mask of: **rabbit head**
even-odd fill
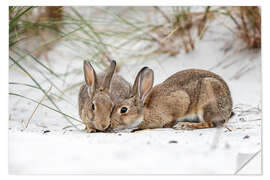
[[[108,70],[103,79],[103,82],[98,81],[96,74],[94,69],[88,61],[84,61],[84,74],[85,80],[87,87],[87,92],[90,99],[86,106],[87,110],[85,110],[87,113],[87,118],[89,122],[93,124],[96,129],[100,131],[105,131],[110,125],[110,119],[111,111],[113,110],[114,104],[112,100],[109,92],[110,86],[110,82],[114,73],[116,65],[116,61],[112,61],[110,66]]]
[[[151,90],[153,85],[154,78],[154,74],[152,70],[147,67],[143,67],[138,73],[134,82],[130,96],[126,99],[124,100],[120,103],[116,105],[112,113],[111,118],[111,129],[113,130],[130,129],[137,127],[143,120],[143,111],[144,105]]]

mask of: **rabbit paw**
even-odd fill
[[[96,132],[96,130],[92,128],[85,128],[86,132],[88,133],[92,133]]]
[[[186,122],[180,122],[176,124],[173,126],[174,129],[179,130],[192,130],[193,129],[191,125],[190,124],[192,123]]]

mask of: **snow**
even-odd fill
[[[99,133],[87,134],[81,132],[71,133],[65,135],[56,133],[52,134],[42,135],[34,133],[15,133],[10,135],[9,154],[9,163],[10,173],[47,173],[51,174],[58,173],[62,174],[109,173],[144,173],[165,174],[172,173],[177,174],[181,173],[186,174],[194,173],[199,174],[233,174],[237,168],[236,159],[238,153],[255,153],[260,147],[260,143],[258,143],[258,131],[253,129],[249,129],[245,131],[236,129],[231,132],[224,130],[212,129],[208,129],[192,131],[177,131],[170,129],[157,129],[134,133],[119,133],[113,134]],[[218,147],[214,147],[215,139],[220,130],[222,134],[219,137]],[[243,139],[247,134],[251,137],[248,139]]]
[[[80,130],[74,129],[60,114],[41,106],[37,109],[27,129],[23,129],[36,104],[14,96],[9,96],[9,173],[14,174],[90,174],[102,173],[117,174],[121,173],[138,174],[146,173],[153,174],[233,174],[256,153],[260,153],[239,173],[252,174],[261,174],[261,123],[261,54],[247,51],[236,53],[226,53],[222,50],[224,43],[214,40],[210,35],[196,44],[196,49],[188,54],[182,53],[175,57],[169,57],[161,54],[156,60],[141,61],[130,61],[121,68],[119,74],[132,83],[139,69],[144,66],[148,66],[154,70],[155,76],[155,84],[158,84],[177,71],[192,68],[197,68],[210,70],[222,76],[230,87],[233,99],[235,116],[222,128],[218,128],[195,130],[156,129],[139,131],[134,133],[125,132],[111,133],[94,133],[88,134],[83,131],[84,126],[79,123],[73,121]],[[68,74],[63,82],[52,77],[53,82],[62,90],[72,85],[83,81],[82,67],[82,60],[66,50],[65,42],[59,42],[54,49],[48,56],[55,72],[64,73],[68,70],[77,68],[78,72]],[[77,106],[77,97],[79,86],[69,89],[64,97],[69,103],[65,101],[56,101],[62,111],[78,119]],[[15,92],[39,101],[43,95],[40,91],[22,86],[9,85],[10,92]],[[13,69],[9,71],[9,82],[17,82],[32,83],[30,79],[20,72]],[[32,68],[28,68],[29,71],[39,77],[45,90],[49,89],[49,84],[42,80],[41,75]],[[49,93],[59,93],[55,88]],[[48,100],[42,103],[52,106]],[[244,74],[238,73],[243,70]]]

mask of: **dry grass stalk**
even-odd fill
[[[187,53],[195,49],[195,41],[198,36],[200,40],[203,36],[203,35],[207,29],[207,25],[206,24],[209,18],[213,16],[210,11],[210,7],[206,7],[204,12],[192,12],[187,8],[182,8],[179,12],[175,14],[171,17],[168,15],[158,7],[153,7],[166,19],[166,23],[165,23],[154,30],[152,32],[156,38],[152,38],[152,41],[158,42],[159,48],[153,52],[156,53],[164,53],[174,56],[180,53],[181,48]],[[194,30],[197,31],[197,33],[194,33]]]
[[[30,122],[33,117],[33,116],[37,110],[40,104],[42,103],[46,96],[47,93],[48,96],[48,94],[51,90],[52,88],[52,84],[50,87],[46,92],[46,94],[45,93],[44,95],[40,101],[39,102],[34,109],[34,110],[28,120],[25,126],[25,129],[27,129]]]
[[[230,10],[229,11],[229,15],[232,20],[236,26],[237,30],[236,33],[236,37],[240,39],[246,44],[246,48],[251,49],[260,49],[261,47],[261,11],[260,7],[254,6],[249,6],[247,7],[234,7]]]

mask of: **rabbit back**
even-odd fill
[[[220,114],[222,120],[227,121],[231,115],[232,109],[232,100],[229,88],[224,80],[220,76],[208,71],[196,69],[190,69],[178,72],[177,72],[162,83],[154,87],[146,100],[144,122],[140,126],[141,129],[163,127],[170,127],[178,121],[186,118],[195,117],[200,117],[202,121],[212,121],[213,117],[217,116],[217,114]]]

